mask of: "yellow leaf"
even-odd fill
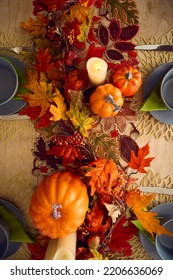
[[[49,20],[44,17],[44,16],[40,14],[40,16],[38,13],[37,18],[38,19],[33,19],[31,16],[27,22],[21,22],[21,27],[22,27],[30,33],[33,37],[37,37],[37,38],[41,36],[39,35],[43,35],[46,34],[47,30],[46,27],[48,26],[49,22]]]
[[[90,10],[92,9],[83,6],[80,4],[74,4],[76,5],[72,5],[69,10],[66,11],[65,16],[69,22],[73,22],[76,18],[79,23],[83,23],[83,22],[85,19],[90,13]]]
[[[88,36],[88,34],[91,26],[94,10],[94,8],[90,14],[89,13],[88,19],[85,18],[79,28],[80,32],[80,33],[77,37],[78,41],[83,42],[85,41]]]
[[[90,113],[89,109],[85,106],[83,108],[81,112],[79,109],[78,104],[73,104],[73,102],[71,102],[70,105],[70,110],[66,112],[66,113],[70,119],[70,120],[76,129],[79,129],[79,131],[81,135],[87,138],[88,136],[88,129],[89,131],[92,127],[93,122],[94,124],[95,118],[96,117],[90,117]]]
[[[46,112],[49,107],[55,96],[55,95],[52,91],[53,88],[51,83],[47,83],[47,81],[43,73],[41,73],[40,80],[39,82],[37,73],[35,73],[29,72],[28,81],[28,83],[24,86],[28,89],[33,93],[28,93],[23,96],[23,97],[30,107],[34,107],[38,106],[41,107],[41,111],[39,117],[43,116]]]
[[[147,207],[151,201],[155,196],[155,194],[145,195],[147,194],[131,191],[129,191],[126,196],[126,201],[128,206],[133,209],[134,213],[139,221],[142,225],[145,230],[150,233],[153,238],[154,238],[154,233],[161,235],[162,234],[166,234],[172,236],[173,236],[173,234],[160,224],[160,220],[156,218],[157,214],[156,212],[149,212],[147,209]]]
[[[54,101],[57,106],[55,106],[52,104],[51,103],[49,111],[52,113],[53,117],[50,118],[50,120],[55,121],[57,121],[61,119],[66,120],[67,120],[66,110],[67,108],[66,109],[66,104],[64,103],[64,99],[59,91],[60,90],[56,90],[56,98],[55,96]]]
[[[103,255],[96,250],[92,249],[90,249],[91,252],[93,256],[93,258],[89,258],[89,260],[108,260],[108,259],[106,256],[104,259]]]

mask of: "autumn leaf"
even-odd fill
[[[146,157],[149,153],[149,147],[148,143],[143,147],[138,149],[138,152],[137,157],[132,149],[131,154],[131,158],[129,164],[127,165],[133,169],[137,170],[141,173],[147,173],[147,171],[143,168],[150,166],[150,162],[154,159],[154,157],[146,158]]]
[[[57,147],[57,146],[52,147],[48,152],[48,154],[52,154],[57,157],[61,157],[62,159],[62,165],[64,166],[68,164],[72,163],[77,159],[81,161],[83,160],[83,156],[79,148],[71,145],[63,145],[65,146],[60,147],[62,146]]]
[[[171,236],[173,236],[173,234],[169,232],[166,228],[161,225],[160,224],[160,220],[156,218],[157,214],[157,212],[149,212],[147,209],[147,207],[151,201],[155,196],[155,194],[151,194],[149,195],[137,192],[129,191],[126,196],[126,202],[129,207],[134,211],[134,213],[141,224],[146,231],[150,233],[153,238],[154,238],[154,233],[161,235],[162,234],[167,234]]]
[[[48,48],[45,50],[44,50],[41,48],[39,48],[38,53],[36,58],[38,63],[35,65],[36,69],[40,72],[43,72],[47,73],[54,65],[55,64],[51,62],[52,57],[50,53],[49,52]]]
[[[88,36],[88,35],[91,25],[94,12],[94,9],[92,9],[89,14],[88,18],[85,17],[82,23],[79,28],[80,32],[80,33],[77,37],[78,41],[83,42],[85,41]]]
[[[108,217],[106,219],[104,209],[99,207],[97,203],[96,202],[90,212],[86,216],[85,222],[84,224],[86,228],[90,233],[94,233],[100,235],[98,236],[103,237],[106,232],[110,226],[111,224],[111,219],[112,218]]]
[[[46,34],[47,30],[46,27],[48,26],[49,22],[49,21],[44,15],[38,14],[36,19],[33,19],[31,16],[28,21],[29,22],[21,22],[21,27],[28,31],[33,37],[39,37],[45,34]]]
[[[91,252],[93,256],[92,258],[89,258],[89,260],[108,260],[108,257],[102,257],[104,256],[95,249],[90,249]]]
[[[131,246],[129,242],[128,242],[137,232],[137,230],[135,226],[129,221],[127,221],[125,216],[123,216],[115,225],[112,231],[111,238],[110,242],[109,247],[112,252],[116,252],[117,251],[120,253],[124,253],[124,255],[129,256],[131,255]],[[127,224],[128,222],[128,226]],[[126,227],[125,225],[126,223]]]
[[[93,117],[90,116],[90,112],[86,105],[85,104],[82,110],[79,110],[79,108],[78,104],[74,104],[72,101],[70,104],[70,110],[66,112],[70,120],[75,128],[75,129],[79,129],[79,133],[83,136],[87,138],[88,138],[88,132],[92,127],[93,124],[95,120],[95,117],[91,116]]]
[[[67,120],[66,110],[67,108],[66,109],[66,104],[64,103],[64,99],[58,89],[57,89],[55,93],[56,93],[56,95],[53,100],[55,102],[56,106],[52,104],[51,103],[50,108],[49,110],[52,115],[53,115],[50,119],[50,120],[55,121],[57,121],[61,119],[66,120]]]
[[[68,20],[66,21],[73,22],[76,18],[79,23],[83,23],[90,13],[91,11],[91,9],[83,6],[80,4],[75,4],[71,6],[70,9],[65,12],[64,17]]]
[[[90,191],[91,197],[95,192],[95,191],[106,187],[107,189],[107,191],[110,195],[111,189],[112,184],[117,181],[118,175],[118,170],[116,165],[112,159],[106,161],[105,157],[101,159],[98,159],[92,162],[87,166],[84,167],[87,169],[89,169],[89,171],[84,175],[91,178],[90,179],[89,184],[91,188],[91,193]]]
[[[22,96],[25,101],[28,102],[30,107],[34,107],[38,106],[41,107],[41,111],[39,117],[43,116],[46,112],[49,107],[51,102],[53,102],[54,98],[59,91],[56,88],[56,90],[53,94],[53,87],[51,83],[47,83],[47,81],[43,73],[40,74],[40,79],[38,82],[38,76],[36,72],[35,73],[29,72],[28,82],[25,86],[26,88],[32,92],[33,93],[24,94],[26,95]]]

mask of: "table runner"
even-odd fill
[[[36,177],[31,175],[31,171],[33,166],[33,155],[29,152],[33,149],[36,137],[38,136],[32,123],[28,120],[16,120],[14,121],[0,121],[1,129],[1,150],[3,153],[1,163],[3,167],[3,171],[0,175],[0,179],[2,187],[0,189],[0,196],[13,202],[18,206],[25,218],[27,225],[31,233],[34,233],[28,213],[30,197],[34,187],[36,186],[38,182]],[[137,138],[137,140],[141,145],[147,141],[149,135],[157,139],[164,137],[169,143],[172,138],[172,127],[164,124],[159,123],[151,117],[149,113],[146,114],[144,119],[144,113],[140,113],[135,124],[143,139]],[[166,174],[166,169],[162,176],[159,172],[154,172],[161,170],[150,169],[146,175],[139,178],[138,184],[142,186],[156,186],[164,188],[171,188],[172,184],[172,178],[171,173]],[[144,81],[149,73],[158,65],[166,61],[166,62],[171,61],[172,58],[170,54],[165,55],[154,61],[149,53],[145,54],[139,54],[140,69],[145,72],[143,73]],[[150,259],[150,258],[140,244],[139,237],[137,236],[130,241],[132,245],[132,254],[129,259]],[[9,258],[13,259],[30,259],[30,253],[26,245],[24,243],[14,255]],[[171,30],[160,38],[151,38],[150,43],[160,40],[160,42],[164,42],[168,38],[172,38],[172,30]],[[161,195],[157,195],[157,203],[169,201],[172,201],[172,197],[168,195],[159,194]],[[137,96],[134,100],[132,107],[140,103],[140,98]],[[134,42],[141,43],[146,42],[142,37],[141,39]],[[112,127],[117,128],[113,123],[112,126],[108,127],[111,132]],[[128,259],[127,257],[116,256],[121,259]],[[28,160],[25,166],[23,166],[25,158]],[[11,170],[10,179],[7,179],[9,175],[9,170]],[[10,161],[10,156],[13,156],[13,161]],[[2,35],[2,41],[4,46],[4,40]],[[15,165],[14,156],[16,157],[16,163]],[[9,165],[9,161],[11,162],[11,166]],[[21,164],[18,166],[19,160]],[[143,65],[148,66],[143,68]],[[13,145],[16,141],[16,146]],[[151,147],[152,154],[154,153]],[[165,141],[162,138],[161,141]],[[6,147],[4,151],[4,146]],[[26,150],[28,151],[26,155]]]

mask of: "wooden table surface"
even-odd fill
[[[36,133],[34,127],[29,120],[7,121],[0,120],[0,149],[1,153],[0,162],[0,197],[11,200],[18,206],[23,214],[27,224],[30,228],[31,224],[28,214],[29,203],[22,200],[21,190],[25,189],[25,194],[29,198],[37,182],[35,177],[31,173],[33,158],[31,151],[33,148],[36,137]],[[173,145],[173,135],[172,126],[163,126],[158,122],[151,120],[151,127],[141,128],[144,133],[138,139],[140,145],[144,145],[147,141],[150,142],[152,156],[157,155],[157,160],[153,162],[151,167],[152,171],[146,181],[141,177],[141,184],[149,184],[153,173],[155,176],[154,183],[173,185],[173,169],[172,171],[173,162],[171,149]],[[139,11],[139,21],[140,29],[135,39],[140,40],[142,38],[147,42],[162,40],[162,36],[168,32],[173,28],[173,0],[136,0],[137,7]],[[29,16],[32,16],[32,0],[0,0],[0,47],[14,45],[18,42],[19,44],[26,41],[27,34],[19,26],[20,22],[28,20]],[[155,67],[155,61],[157,58],[152,57],[152,59],[149,58],[148,73]],[[172,36],[167,36],[163,38],[167,44],[172,44]],[[173,61],[172,53],[170,54],[169,61]],[[15,258],[24,258],[20,254]],[[160,130],[159,137],[155,134]]]

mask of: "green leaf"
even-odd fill
[[[94,148],[96,156],[99,158],[113,159],[116,163],[118,161],[120,153],[119,150],[119,144],[117,140],[113,138],[111,138],[108,134],[104,133],[103,134],[97,133],[92,133],[89,140],[92,145]]]
[[[33,243],[35,243],[35,240],[27,233],[23,224],[19,221],[15,215],[8,210],[5,206],[1,205],[0,206],[0,215],[7,223],[9,227],[10,236],[9,237],[10,241],[15,242]]]
[[[114,18],[122,23],[127,23],[131,25],[134,24],[138,24],[138,12],[135,1],[131,0],[123,0],[125,1],[117,0],[106,0],[106,6],[108,11],[109,11],[111,18]]]
[[[139,221],[140,220],[135,220],[131,222],[143,233],[143,235],[154,245],[155,245],[155,241],[151,236],[151,234],[146,231],[143,227]]]

